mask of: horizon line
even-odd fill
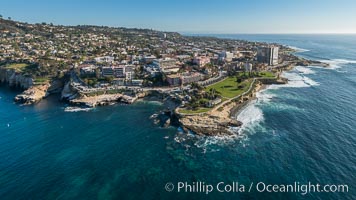
[[[178,33],[183,34],[202,35],[279,35],[277,34],[282,35],[356,35],[356,32],[348,33],[350,32],[316,32],[294,33],[287,33],[283,32],[279,33],[271,33],[267,32],[265,33],[251,32],[235,33],[227,32],[229,33],[224,33],[202,32],[194,32],[178,31]]]

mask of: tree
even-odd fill
[[[2,20],[3,17],[0,13],[0,17]]]
[[[242,81],[241,77],[240,79],[238,76],[236,80],[237,84],[237,87],[238,89]]]
[[[100,78],[101,74],[100,70],[101,69],[97,68],[95,70],[95,76],[96,78]]]
[[[106,77],[105,78],[106,82],[111,83],[113,81],[114,77],[112,76],[108,76]]]
[[[241,83],[242,81],[243,80],[239,77],[236,77],[236,81],[237,83]]]
[[[8,20],[11,20],[11,17],[8,17]]]
[[[211,98],[211,100],[215,99],[216,95],[216,91],[215,88],[210,88],[208,94],[210,100]]]

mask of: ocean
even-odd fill
[[[324,68],[312,66],[295,68],[283,75],[291,80],[287,85],[272,85],[257,94],[257,99],[248,104],[244,110],[236,117],[245,124],[239,129],[234,130],[240,134],[232,137],[201,137],[191,134],[183,134],[175,127],[161,128],[154,124],[150,116],[164,109],[164,104],[152,101],[140,101],[132,105],[116,105],[75,112],[66,112],[67,105],[58,101],[58,96],[52,96],[33,106],[20,106],[13,103],[13,97],[18,93],[5,86],[0,86],[0,199],[189,199],[356,199],[356,35],[261,35],[212,35],[219,37],[284,44],[297,49],[299,56],[330,63],[330,68]],[[301,192],[260,192],[255,187],[260,182],[273,185],[301,184],[340,185],[348,185],[348,192],[313,192],[305,194]],[[197,182],[214,185],[220,182],[231,185],[234,181],[246,186],[246,191],[222,192],[215,190],[210,193],[177,191],[178,181],[192,185]],[[174,189],[171,193],[165,187],[167,183],[173,183]],[[252,191],[247,191],[252,182]]]

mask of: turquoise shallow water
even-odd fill
[[[284,87],[272,86],[258,95],[257,101],[251,103],[238,117],[245,125],[239,131],[241,136],[232,138],[201,138],[191,135],[180,134],[175,127],[166,129],[158,127],[148,118],[165,107],[157,102],[139,102],[131,106],[119,105],[98,108],[87,112],[65,112],[63,104],[54,96],[34,106],[18,106],[11,101],[17,92],[0,86],[0,199],[188,199],[261,199],[355,199],[356,149],[356,36],[312,35],[218,35],[224,37],[273,42],[277,42],[304,49],[299,55],[331,63],[331,70],[314,67],[299,67],[284,75],[292,80]],[[322,184],[349,184],[349,193],[313,193],[305,195],[298,193],[259,193],[255,191],[248,193],[222,193],[214,192],[210,194],[166,192],[164,187],[167,182],[177,183],[179,181],[187,182],[202,181],[212,184],[222,181],[227,182],[237,181],[243,184],[256,183],[261,181],[272,184],[290,184],[296,181],[303,183],[310,182]]]

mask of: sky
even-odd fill
[[[14,0],[0,0],[0,15],[6,18],[10,17],[15,20],[31,23],[39,23],[44,22],[65,25],[101,25],[117,27],[146,28],[164,31],[174,31],[182,33],[222,33],[226,34],[247,33],[255,33],[259,34],[266,33],[356,33],[356,0],[350,0],[95,0]]]

